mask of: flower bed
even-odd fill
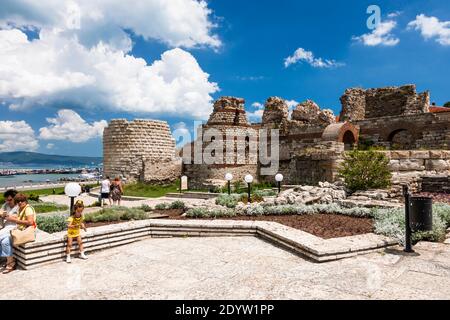
[[[226,208],[220,209],[195,208],[187,211],[186,218],[197,218],[244,219],[248,219],[244,217],[258,217],[258,220],[265,220],[276,221],[278,216],[295,216],[324,214],[333,215],[341,215],[356,218],[366,218],[373,219],[374,223],[374,232],[383,235],[397,239],[402,244],[404,240],[404,208],[392,209],[362,208],[361,207],[349,208],[345,208],[335,204],[322,204],[306,205],[302,204],[294,205],[271,205],[258,204],[249,206],[239,207],[235,209]],[[441,203],[433,205],[433,230],[429,232],[414,232],[412,239],[416,242],[422,240],[433,241],[437,242],[445,240],[445,234],[446,228],[450,226],[450,205]],[[332,223],[330,219],[330,226],[322,225],[324,231],[319,233],[325,234],[327,228],[332,229]]]

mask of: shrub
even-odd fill
[[[31,201],[37,202],[41,201],[39,199],[39,195],[31,193],[27,196],[28,200],[28,201],[32,202]]]
[[[177,201],[172,202],[169,207],[171,209],[185,209],[186,207],[185,203],[184,202],[180,200],[175,200]]]
[[[374,211],[375,222],[374,225],[376,233],[397,239],[399,243],[404,244],[405,230],[405,218],[404,209],[378,209]],[[413,232],[412,237],[412,241],[416,242],[421,240],[434,241],[444,241],[446,229],[450,224],[450,205],[444,204],[433,205],[433,227],[432,231],[422,232],[421,231]]]
[[[90,213],[85,215],[85,222],[108,222],[119,221],[138,220],[142,220],[148,217],[147,213],[141,209],[135,208],[116,207],[112,208],[107,208],[102,210],[98,212]]]
[[[259,202],[260,202],[264,201],[263,197],[255,193],[252,193],[250,198],[252,203]],[[248,195],[246,194],[241,194],[240,201],[246,204],[248,203]]]
[[[38,215],[36,219],[36,222],[39,229],[45,232],[49,233],[53,233],[62,231],[66,229],[67,227],[67,216],[63,215]]]
[[[236,193],[240,193],[239,192],[243,187],[243,182],[241,180],[237,180],[233,182],[233,189]]]
[[[267,190],[256,190],[255,189],[254,194],[261,197],[276,196],[277,194],[277,192],[273,190],[269,190],[271,189]]]
[[[193,208],[189,210],[186,212],[186,216],[190,218],[206,218],[229,217],[234,216],[236,215],[234,211],[234,210],[229,209],[219,210],[211,210],[207,208],[199,207],[197,208]]]
[[[240,194],[230,194],[232,195],[225,194],[221,194],[216,198],[215,203],[218,205],[224,206],[228,208],[235,208],[241,196]]]
[[[149,212],[153,210],[154,209],[150,206],[146,204],[142,204],[140,208],[142,210],[145,212]]]
[[[98,200],[96,201],[90,205],[86,207],[100,207],[101,205],[101,204]]]
[[[367,151],[361,151],[355,150],[349,152],[344,156],[344,160],[339,170],[339,175],[344,178],[345,184],[351,191],[364,190],[375,188],[385,188],[390,185],[391,175],[389,168],[389,159],[382,153],[371,150]]]
[[[443,105],[443,107],[450,108],[450,101],[447,102]]]
[[[155,209],[160,210],[166,210],[168,207],[169,206],[165,203],[160,203],[156,205],[155,204]]]

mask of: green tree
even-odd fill
[[[450,108],[450,101],[446,102],[443,106],[447,108]]]
[[[383,153],[372,150],[364,151],[353,150],[345,154],[343,163],[339,169],[339,175],[344,178],[345,185],[352,191],[373,189],[374,188],[385,188],[389,186],[391,182],[391,177],[392,175],[389,169],[389,160]]]

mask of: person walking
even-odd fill
[[[112,205],[111,196],[110,194],[111,190],[111,183],[110,178],[108,175],[101,183],[100,194],[101,192],[100,202],[101,200],[101,207],[105,206],[104,205],[105,199],[108,199],[110,207]]]
[[[121,198],[123,194],[123,189],[120,177],[116,177],[112,183],[111,186],[111,197],[114,205],[117,201],[117,205],[120,206]]]

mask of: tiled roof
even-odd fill
[[[431,106],[429,109],[430,112],[433,113],[446,112],[450,112],[450,108],[444,107],[435,106]]]

